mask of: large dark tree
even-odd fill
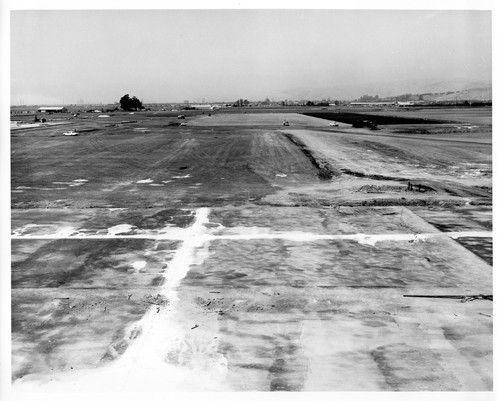
[[[134,110],[143,109],[143,107],[142,103],[138,98],[134,96],[131,99],[128,93],[120,99],[120,104],[122,109],[126,111]]]

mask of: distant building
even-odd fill
[[[215,107],[209,104],[190,104],[190,107],[194,109],[201,110],[213,110],[214,108]]]
[[[422,101],[398,101],[397,104],[398,107],[406,107],[418,105],[421,105],[426,102]]]
[[[65,113],[68,111],[67,108],[63,107],[39,107],[37,111],[41,113]]]
[[[350,105],[353,106],[369,107],[376,106],[394,106],[395,104],[395,102],[351,102]]]

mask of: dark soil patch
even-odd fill
[[[389,116],[381,116],[369,114],[355,113],[349,113],[341,112],[337,113],[327,112],[309,112],[302,114],[323,119],[337,121],[349,124],[357,124],[361,121],[367,120],[372,122],[377,125],[390,125],[413,124],[440,124],[451,123],[451,121],[438,120],[419,118],[408,118]]]
[[[463,237],[456,239],[456,241],[492,266],[493,264],[493,238],[471,237]]]

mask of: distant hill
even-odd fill
[[[417,93],[421,94],[432,93],[440,93],[464,91],[474,89],[491,89],[492,86],[491,81],[487,81],[463,79],[452,79],[448,80],[427,80],[405,81],[399,83],[401,86],[397,89],[397,83],[393,89],[400,90],[399,94],[404,93]]]
[[[423,95],[423,100],[432,101],[445,101],[474,100],[478,100],[485,101],[492,100],[492,87],[488,88],[475,88],[452,92],[453,93],[446,93],[434,94],[430,95],[426,94]]]
[[[411,80],[387,82],[382,82],[356,83],[344,85],[331,85],[327,84],[320,86],[300,87],[292,88],[277,94],[277,98],[283,98],[296,100],[313,99],[329,99],[352,100],[357,99],[364,95],[377,95],[381,98],[394,97],[406,94],[440,94],[438,96],[451,96],[450,92],[464,92],[459,96],[467,96],[456,100],[491,100],[492,82],[485,80],[457,79],[422,79],[418,80]],[[448,100],[455,100],[454,97]]]

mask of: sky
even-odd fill
[[[491,81],[492,55],[491,12],[462,10],[428,11],[393,10],[234,10],[51,10],[11,11],[11,104],[48,104],[112,103],[128,92],[146,103],[161,102],[200,102],[233,101],[239,98],[254,100],[269,98],[278,100],[320,96],[335,98],[375,83],[391,86],[401,81],[462,79]]]

